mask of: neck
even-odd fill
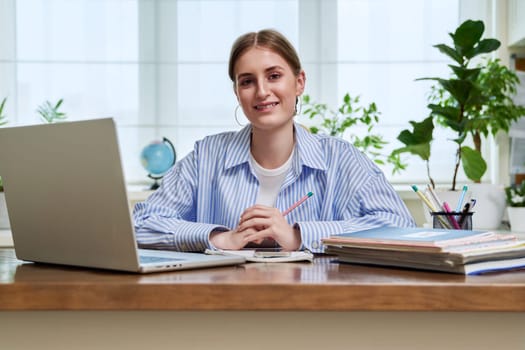
[[[274,169],[284,164],[289,158],[292,152],[294,145],[294,135],[293,122],[278,129],[271,130],[271,131],[256,129],[252,129],[251,152],[255,160],[263,167],[267,169]]]

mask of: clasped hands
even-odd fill
[[[276,208],[260,205],[255,205],[245,210],[241,215],[238,226],[233,230],[223,232],[213,231],[210,235],[210,241],[216,248],[235,250],[241,249],[249,243],[261,244],[266,239],[272,239],[278,243],[282,249],[290,251],[299,249],[301,243],[301,239],[299,230],[289,225],[280,211]]]

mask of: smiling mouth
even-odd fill
[[[274,103],[260,104],[255,106],[254,108],[259,111],[263,111],[266,110],[271,109],[279,104],[278,102],[272,102]]]

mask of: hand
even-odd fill
[[[248,242],[261,243],[266,238],[270,238],[274,240],[285,250],[297,250],[301,245],[301,239],[300,232],[287,223],[281,212],[278,209],[261,205],[256,205],[245,210],[241,217],[237,231],[244,234]]]
[[[253,233],[253,229],[251,229],[241,233],[236,230],[226,231],[212,231],[210,234],[210,242],[216,247],[220,249],[238,250],[243,248],[249,241],[245,239],[249,234]]]

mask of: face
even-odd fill
[[[270,130],[293,122],[296,102],[296,98],[302,94],[304,90],[305,77],[303,72],[296,76],[286,61],[277,53],[265,48],[254,47],[249,49],[240,56],[234,67],[235,79],[235,92],[244,113],[255,128]]]

